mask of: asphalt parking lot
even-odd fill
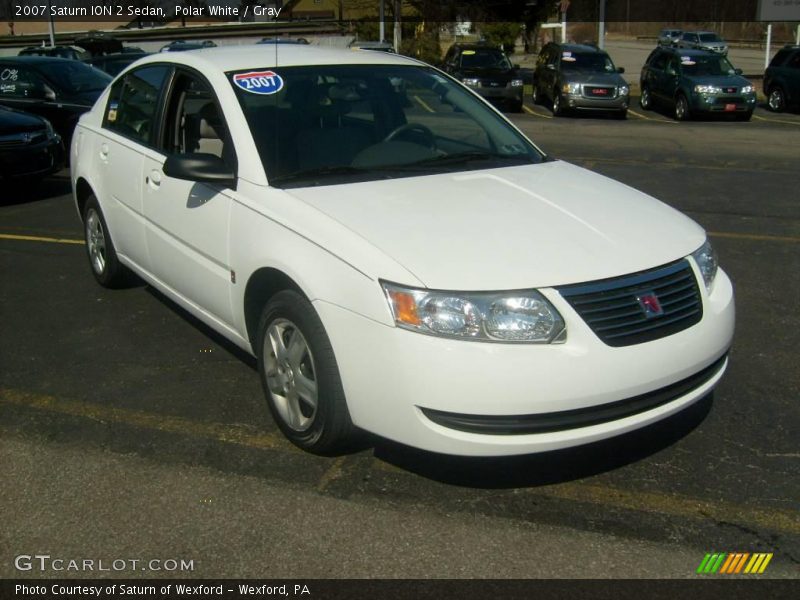
[[[96,285],[87,266],[66,171],[34,188],[4,188],[0,216],[0,458],[0,509],[8,516],[0,537],[0,577],[52,576],[57,574],[15,570],[13,557],[37,552],[63,557],[192,559],[193,577],[692,577],[706,552],[770,552],[775,554],[764,576],[800,577],[799,344],[800,207],[797,194],[800,114],[775,115],[759,108],[749,124],[713,120],[678,124],[659,112],[641,112],[635,104],[626,122],[600,117],[554,119],[546,108],[529,106],[512,120],[547,152],[634,186],[689,214],[706,228],[737,291],[737,332],[729,370],[714,395],[674,418],[621,438],[568,451],[507,459],[462,459],[421,453],[380,440],[369,440],[360,451],[334,459],[302,454],[282,439],[265,406],[254,363],[145,285],[110,292]]]

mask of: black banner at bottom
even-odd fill
[[[759,598],[779,599],[800,597],[800,580],[740,579],[630,580],[405,580],[300,580],[177,580],[161,579],[143,580],[85,579],[63,580],[0,580],[0,599],[5,600],[26,600],[57,599],[61,600],[110,599],[190,599],[207,600],[271,599],[356,600],[444,600],[450,598],[461,600],[513,600],[585,598],[595,600],[619,600],[629,598],[652,600],[682,598],[695,598],[729,600]]]

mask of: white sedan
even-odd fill
[[[733,290],[700,226],[661,202],[609,179],[546,155],[499,113],[470,90],[429,65],[395,55],[288,45],[219,48],[146,57],[120,75],[79,123],[71,148],[73,194],[84,226],[90,267],[101,286],[119,286],[132,271],[238,346],[257,357],[267,402],[278,426],[295,445],[325,455],[343,450],[360,429],[429,451],[474,456],[532,453],[583,444],[640,428],[682,410],[711,391],[724,373],[734,328]]]

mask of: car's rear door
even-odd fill
[[[150,267],[144,233],[144,214],[142,200],[142,173],[144,152],[155,145],[156,133],[154,124],[158,122],[160,101],[172,69],[168,64],[144,66],[134,70],[115,82],[110,91],[104,114],[100,135],[92,136],[92,147],[82,147],[81,151],[91,152],[99,174],[99,198],[118,253],[146,272]]]
[[[170,154],[214,154],[229,164],[231,171],[236,171],[236,158],[221,108],[211,86],[201,74],[184,66],[176,71],[165,105],[164,127],[158,149],[145,152],[143,168],[143,201],[146,220],[146,236],[152,274],[175,293],[217,321],[229,326],[232,321],[230,293],[232,274],[229,264],[229,216],[235,192],[227,187],[169,177],[163,173],[164,162]]]

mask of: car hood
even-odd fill
[[[689,83],[695,85],[711,85],[724,87],[726,86],[740,87],[753,84],[750,81],[738,75],[705,75],[703,76],[687,76],[686,78]]]
[[[623,85],[627,85],[627,83],[619,73],[605,73],[590,71],[572,71],[574,72],[563,73],[563,83],[576,83],[592,85],[612,85],[616,86]]]
[[[460,71],[463,77],[480,78],[503,80],[508,80],[519,77],[516,69],[503,69],[481,68],[475,68],[471,69],[463,68]]]
[[[42,130],[45,126],[44,122],[40,117],[23,112],[14,110],[4,107],[0,107],[0,135],[7,135]]]
[[[640,271],[684,257],[700,247],[706,237],[702,229],[687,217],[651,197],[605,177],[559,160],[535,165],[376,181],[348,185],[293,189],[286,191],[353,231],[406,268],[429,288],[467,290],[498,290],[553,286],[601,279]],[[358,265],[359,257],[342,257]]]

